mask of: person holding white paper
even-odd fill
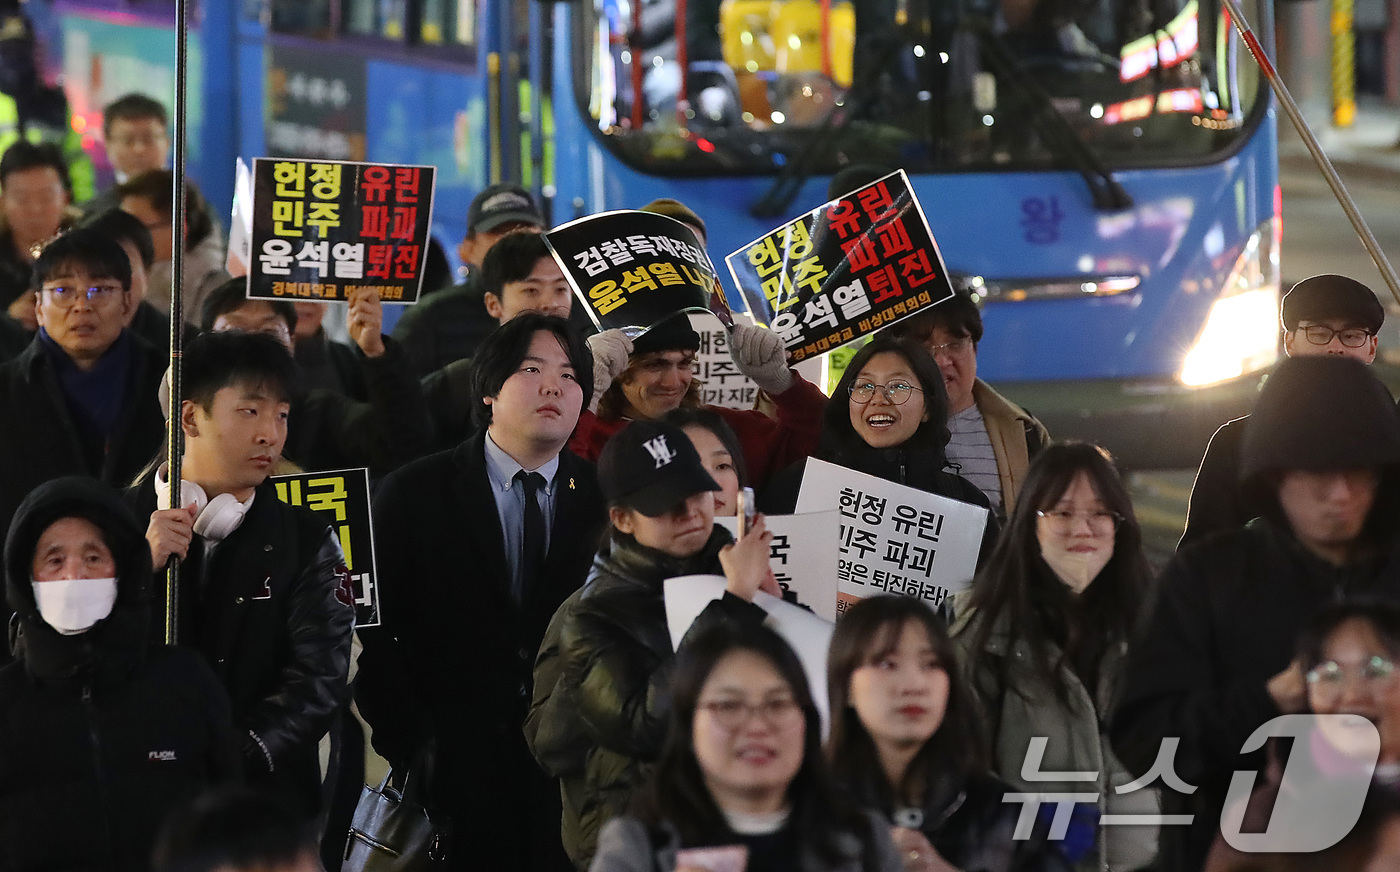
[[[638,796],[631,815],[615,818],[604,827],[590,872],[904,872],[887,827],[876,815],[859,813],[842,801],[833,786],[821,751],[820,718],[798,657],[776,633],[760,625],[720,625],[692,634],[677,658],[669,689],[672,699],[667,740],[645,789]]]
[[[1079,870],[1136,870],[1150,863],[1157,850],[1157,825],[1099,825],[1103,813],[1156,814],[1160,808],[1155,788],[1147,787],[1120,794],[1114,789],[1133,780],[1110,748],[1107,732],[1108,710],[1124,668],[1129,637],[1143,604],[1150,576],[1130,498],[1112,462],[1101,448],[1081,441],[1048,445],[1032,464],[1000,542],[969,590],[956,596],[954,634],[960,660],[991,721],[994,772],[1022,791],[1096,793],[1097,803],[1076,804],[1061,850]],[[1028,762],[1038,759],[1045,780],[1023,778]],[[1096,774],[1092,783],[1053,775],[1086,771]]]
[[[563,845],[578,869],[588,869],[602,823],[624,811],[648,764],[657,759],[665,738],[673,651],[664,605],[664,581],[682,576],[724,574],[728,580],[727,593],[704,609],[689,631],[695,634],[716,623],[763,623],[767,612],[751,602],[759,589],[781,596],[769,564],[770,535],[760,515],[751,530],[736,544],[726,529],[713,524],[715,484],[683,430],[664,423],[637,420],[609,440],[598,462],[598,481],[608,504],[610,528],[583,588],[563,603],[550,622],[536,660],[534,697],[525,726],[526,738],[537,761],[553,776],[561,778]]]
[[[1026,840],[1013,838],[1021,806],[1005,798],[1013,788],[990,774],[984,728],[971,692],[957,668],[954,648],[943,621],[915,598],[883,595],[865,598],[848,609],[833,634],[828,659],[828,690],[833,720],[827,748],[836,777],[853,800],[886,816],[907,872],[1066,872],[1069,866],[1047,839],[1045,826],[1037,826]]]
[[[950,437],[947,422],[948,399],[942,375],[930,354],[915,341],[879,334],[851,359],[824,412],[821,442],[814,457],[890,481],[989,509],[988,499],[977,486],[948,469],[945,448]],[[776,475],[760,496],[760,509],[769,514],[792,514],[806,467],[805,458]],[[997,533],[995,517],[989,514],[978,565],[989,555]]]

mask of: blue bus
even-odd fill
[[[979,298],[987,331],[978,351],[979,375],[1036,413],[1054,434],[1100,440],[1131,468],[1194,466],[1213,427],[1248,408],[1261,373],[1277,359],[1280,215],[1275,116],[1266,86],[1218,0],[586,0],[553,3],[500,0],[197,0],[191,44],[189,171],[216,204],[230,204],[234,158],[279,155],[435,164],[439,169],[434,233],[448,251],[456,249],[471,195],[496,179],[522,179],[540,195],[554,224],[607,209],[634,208],[662,195],[683,201],[707,221],[715,261],[824,200],[833,174],[854,164],[906,169],[956,284]],[[101,105],[130,89],[174,99],[174,15],[171,0],[55,0],[41,12],[53,69],[62,73],[77,127],[101,164]],[[1272,8],[1256,0],[1243,8],[1270,47]]]

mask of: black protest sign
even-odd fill
[[[380,616],[368,473],[366,468],[276,476],[269,478],[279,499],[287,504],[305,507],[325,515],[324,519],[337,534],[344,556],[355,609],[357,627],[376,626],[380,624]]]
[[[685,224],[667,216],[639,211],[614,211],[578,219],[546,233],[544,237],[579,300],[585,304],[590,318],[599,329],[647,328],[682,310],[708,310],[719,286],[715,270],[694,232]]]
[[[248,296],[252,299],[333,301],[349,299],[352,293],[372,287],[383,302],[412,303],[419,297],[426,258],[434,189],[435,167],[307,160],[259,158],[254,161],[252,259],[248,273]]]
[[[725,260],[756,321],[777,332],[795,362],[831,350],[950,297],[953,292],[939,251],[903,171],[898,171],[791,221],[729,255]]]

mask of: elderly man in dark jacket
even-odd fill
[[[409,766],[430,743],[437,749],[432,801],[453,822],[450,868],[534,872],[568,868],[559,842],[559,794],[531,758],[520,731],[531,694],[534,657],[548,621],[562,601],[582,584],[606,518],[593,466],[563,449],[591,389],[591,358],[584,343],[563,319],[531,312],[512,319],[489,335],[476,357],[472,395],[480,432],[455,448],[409,464],[386,478],[375,500],[376,544],[384,624],[361,632],[364,646],[355,687],[360,710],[372,727],[374,747],[396,767]]]
[[[177,621],[178,642],[202,652],[228,690],[250,780],[282,793],[311,813],[319,807],[320,777],[317,745],[347,701],[347,677],[354,618],[352,589],[339,544],[332,530],[311,510],[282,503],[266,479],[286,440],[289,397],[295,395],[295,366],[289,351],[275,339],[254,333],[207,333],[191,341],[186,351],[180,421],[185,436],[180,505],[172,509],[164,465],[128,493],[140,516],[148,518],[147,534],[153,565],[164,566],[172,554],[183,561]],[[165,609],[163,584],[154,604]]]
[[[1235,770],[1263,770],[1262,751],[1242,756],[1243,743],[1257,728],[1276,716],[1305,710],[1305,680],[1294,654],[1297,635],[1322,605],[1345,596],[1365,595],[1400,601],[1400,452],[1400,417],[1388,392],[1362,362],[1339,356],[1295,357],[1282,364],[1263,389],[1247,426],[1241,457],[1242,481],[1265,485],[1270,498],[1262,516],[1245,527],[1223,531],[1179,551],[1163,572],[1151,609],[1133,642],[1109,736],[1122,763],[1139,777],[1151,769],[1165,739],[1180,738],[1173,764],[1176,775],[1198,789],[1188,795],[1163,787],[1163,812],[1195,815],[1189,826],[1165,825],[1161,834],[1163,870],[1198,870],[1218,830],[1227,787]]]
[[[120,245],[93,231],[80,229],[69,231],[47,246],[36,261],[34,274],[39,333],[18,357],[0,366],[0,407],[6,419],[0,429],[0,529],[7,528],[18,504],[38,485],[57,476],[81,474],[121,487],[130,482],[159,449],[165,431],[156,391],[166,363],[155,349],[124,328],[125,316],[132,306],[130,264]]]
[[[237,778],[239,767],[227,696],[200,655],[182,648],[148,646],[150,562],[140,526],[112,488],[87,478],[67,476],[40,486],[19,506],[4,549],[7,599],[17,614],[16,661],[0,671],[0,868],[13,872],[47,869],[97,869],[136,872],[147,869],[152,845],[163,818],[212,785]]]

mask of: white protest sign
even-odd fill
[[[786,640],[796,653],[803,666],[815,703],[822,717],[824,737],[829,726],[829,708],[826,679],[826,660],[834,625],[811,612],[760,591],[756,594],[753,602],[769,614],[766,624]],[[667,620],[673,648],[677,648],[691,625],[709,603],[722,597],[727,583],[722,575],[693,575],[667,579],[664,584],[664,597]]]
[[[799,603],[810,608],[820,617],[835,622],[837,614],[837,566],[840,517],[836,511],[795,515],[765,515],[765,524],[774,537],[770,549],[770,562],[780,587],[796,593]],[[716,517],[715,521],[737,536],[737,517]]]
[[[950,596],[967,587],[973,577],[987,519],[987,509],[881,479],[813,458],[808,458],[797,502],[798,513],[837,510],[841,520],[838,541],[838,613],[861,598],[885,592],[905,594],[924,598],[934,608]]]
[[[251,171],[242,158],[237,158],[235,172],[235,188],[230,220],[230,231],[225,268],[232,277],[242,277],[248,273],[251,258],[252,206],[253,189]]]
[[[761,391],[757,384],[740,371],[729,353],[730,333],[713,313],[692,312],[687,314],[693,328],[699,336],[700,342],[694,362],[694,374],[700,385],[701,404],[739,410],[753,409]],[[808,358],[794,366],[802,376],[817,385],[822,386],[826,355]],[[733,312],[732,316],[736,324],[752,327],[752,319],[747,313]]]

